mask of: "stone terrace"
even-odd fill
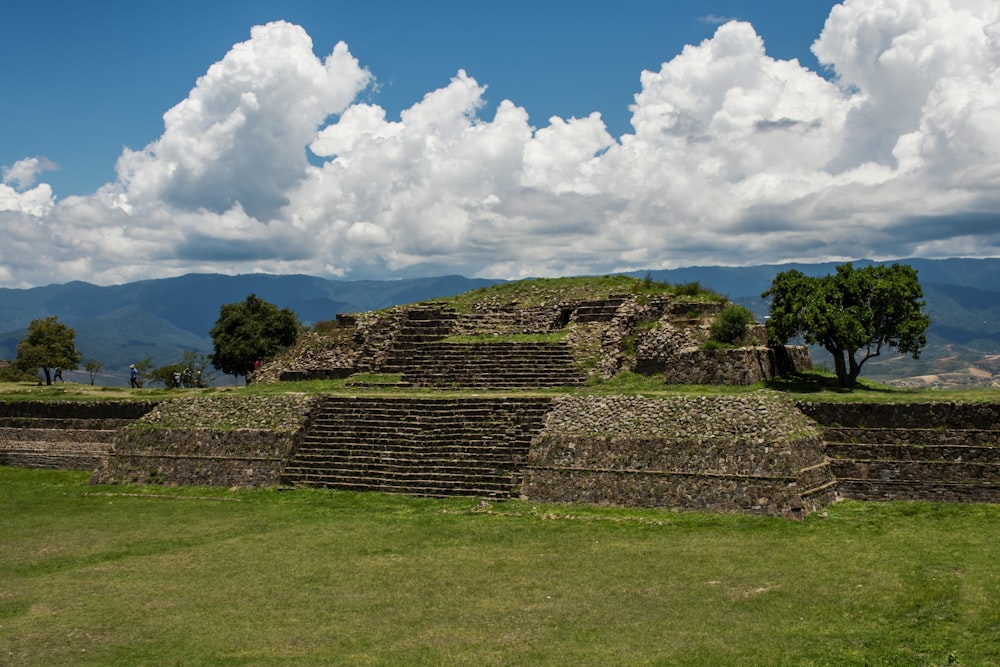
[[[94,470],[110,451],[116,434],[124,427],[153,408],[155,404],[135,402],[97,402],[93,403],[73,402],[0,402],[0,465],[22,467],[79,470]]]
[[[928,500],[933,501],[1000,502],[1000,405],[937,403],[885,405],[803,403],[803,412],[822,424],[826,451],[842,497],[850,499],[885,501],[890,500]]]

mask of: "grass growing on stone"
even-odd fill
[[[609,665],[983,665],[1000,663],[1000,571],[995,566],[1000,535],[1000,505],[842,503],[801,523],[774,518],[507,502],[489,504],[470,499],[441,500],[317,490],[301,491],[88,487],[86,473],[0,468],[0,663],[16,665]]]
[[[50,385],[39,385],[33,382],[0,382],[0,401],[86,401],[159,400],[186,395],[200,395],[230,391],[235,387],[221,387],[198,389],[167,389],[162,387],[137,389],[127,387],[99,386],[69,382]]]
[[[490,286],[439,300],[461,312],[467,312],[483,307],[502,308],[515,306],[519,308],[552,307],[568,301],[583,300],[603,300],[616,295],[632,294],[641,298],[666,294],[679,294],[690,300],[719,301],[723,297],[695,283],[674,286],[667,283],[618,275],[612,276],[588,277],[535,278]]]
[[[519,391],[449,390],[392,386],[401,379],[398,374],[359,373],[343,379],[282,382],[272,384],[200,389],[138,389],[103,387],[69,383],[55,387],[37,386],[31,383],[0,383],[0,401],[68,401],[135,400],[150,401],[197,396],[260,395],[264,396],[305,395],[383,395],[397,397],[434,397],[450,398],[475,395],[551,395],[577,394],[667,396],[698,396],[743,395],[760,391],[771,391],[784,394],[795,400],[886,403],[911,402],[968,402],[977,403],[1000,402],[1000,388],[978,388],[958,390],[899,389],[860,378],[858,386],[849,391],[837,386],[835,376],[820,372],[810,372],[749,386],[703,385],[666,385],[661,377],[624,372],[608,380],[595,379],[582,387],[560,387]]]

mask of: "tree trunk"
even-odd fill
[[[48,386],[52,384],[52,382],[50,370],[48,367],[43,367],[42,369],[44,372],[45,380],[46,385]]]
[[[850,367],[849,374],[849,387],[853,388],[856,384],[856,379],[860,373],[861,365],[855,361],[854,353],[848,355]]]
[[[849,388],[853,386],[853,378],[849,376],[845,359],[845,354],[843,350],[829,350],[833,355],[834,361],[835,373],[840,385],[845,388]]]

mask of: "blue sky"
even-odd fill
[[[835,2],[776,0],[714,2],[545,2],[517,0],[500,3],[368,1],[364,2],[272,1],[257,0],[161,3],[41,1],[9,4],[0,28],[0,39],[17,58],[4,75],[9,103],[0,105],[0,164],[9,165],[27,155],[42,154],[60,166],[46,177],[59,195],[86,194],[114,178],[114,164],[123,146],[140,149],[163,133],[162,113],[184,98],[209,65],[223,57],[232,45],[246,39],[252,26],[282,19],[306,28],[318,53],[326,54],[341,40],[379,80],[379,89],[364,95],[398,118],[398,113],[463,69],[486,85],[489,104],[508,98],[527,109],[533,122],[544,123],[552,114],[567,118],[600,111],[613,135],[629,132],[629,107],[643,69],[656,69],[684,47],[710,37],[723,17],[751,20],[774,57],[795,58],[819,71],[819,66],[809,49]]]
[[[691,265],[920,256],[995,256],[998,248],[997,139],[1000,40],[995,2],[921,0],[694,2],[268,2],[76,3],[43,1],[6,6],[0,36],[8,54],[0,116],[0,229],[10,241],[0,252],[0,287],[80,279],[103,284],[198,271],[300,273],[351,278],[460,273],[504,278]],[[342,41],[336,72],[320,71]]]

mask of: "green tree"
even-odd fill
[[[174,363],[155,368],[149,371],[146,376],[150,385],[160,384],[169,389],[182,387],[182,378],[183,366],[179,363]]]
[[[85,371],[89,374],[91,386],[95,384],[96,377],[102,368],[104,363],[93,359],[88,359],[84,364]]]
[[[793,337],[801,336],[807,344],[818,344],[833,355],[836,375],[842,387],[853,387],[864,363],[869,359],[880,355],[883,347],[894,348],[917,359],[926,342],[926,332],[931,320],[923,311],[925,304],[916,271],[908,265],[874,266],[857,269],[847,263],[836,267],[836,274],[823,277],[809,277],[796,270],[779,273],[762,297],[772,299],[767,328],[768,341],[772,344],[784,344]]]
[[[209,368],[211,362],[206,354],[189,350],[184,352],[180,361],[182,376],[182,382],[185,386],[199,388],[207,387],[211,384],[212,378],[212,374]]]
[[[211,365],[227,374],[246,377],[254,368],[256,362],[267,359],[295,342],[302,328],[295,313],[289,309],[281,309],[251,293],[244,302],[223,305],[220,309],[220,315],[210,332],[214,345],[214,352],[210,355]]]
[[[16,347],[15,365],[22,370],[43,369],[47,386],[52,384],[52,368],[75,370],[82,359],[75,346],[75,330],[59,322],[55,315],[42,319],[36,319],[29,323],[27,334]]]
[[[206,355],[189,350],[184,352],[180,360],[172,364],[165,365],[148,371],[147,375],[151,384],[161,384],[168,388],[200,388],[207,387],[211,381],[211,373],[207,371],[209,363]]]

